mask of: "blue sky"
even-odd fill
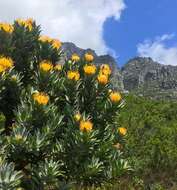
[[[128,60],[133,57],[137,55],[137,45],[147,39],[153,39],[158,36],[162,36],[166,34],[170,35],[173,34],[173,38],[164,42],[167,48],[177,45],[177,0],[125,0],[126,8],[122,13],[120,20],[118,22],[111,18],[106,21],[104,25],[104,38],[107,45],[115,51],[118,56],[117,60],[120,66]]]

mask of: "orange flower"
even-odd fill
[[[30,32],[33,28],[33,24],[34,22],[32,18],[30,18],[26,20],[21,19],[17,19],[16,22],[21,26],[23,26],[26,27]]]
[[[90,132],[91,131],[93,127],[93,123],[91,121],[87,120],[84,121],[83,119],[80,123],[80,130],[83,131]]]
[[[85,65],[83,69],[84,69],[85,74],[90,75],[91,75],[95,74],[96,70],[96,66],[92,64],[90,65]]]
[[[25,20],[24,20],[20,18],[15,20],[18,24],[18,25],[22,26],[25,25]]]
[[[108,76],[107,76],[103,74],[99,74],[97,78],[97,79],[99,83],[104,85],[108,83]]]
[[[4,56],[0,57],[0,73],[5,71],[13,67],[13,60],[12,59],[8,57],[2,57]]]
[[[75,62],[79,62],[80,61],[80,57],[76,54],[73,54],[71,58],[71,60]]]
[[[62,44],[59,40],[55,39],[53,40],[52,41],[52,46],[53,48],[58,50],[62,45]]]
[[[33,21],[34,23],[33,19],[30,18],[26,20],[25,23],[25,27],[28,28],[28,29],[30,32],[33,28]]]
[[[88,53],[87,52],[84,56],[86,61],[88,62],[92,62],[94,60],[94,56],[92,54]]]
[[[38,40],[44,43],[47,43],[45,42],[50,43],[52,42],[52,39],[50,37],[46,36],[42,35],[44,36],[40,36]]]
[[[47,105],[47,104],[49,101],[49,96],[46,94],[42,92],[37,92],[39,93],[34,93],[33,96],[33,98],[38,104],[43,105]]]
[[[123,127],[119,127],[118,130],[119,133],[124,136],[127,134],[127,129]]]
[[[68,71],[67,74],[67,78],[71,80],[78,81],[80,77],[80,75],[78,71]]]
[[[121,97],[120,93],[116,92],[111,92],[109,96],[110,100],[114,103],[116,103],[120,102],[121,98]]]
[[[10,34],[14,31],[14,27],[10,24],[6,23],[0,23],[0,30],[2,30],[6,32],[6,33],[10,33]]]
[[[100,67],[100,72],[105,75],[110,75],[111,74],[111,70],[109,65],[107,64],[102,64]]]
[[[52,70],[53,68],[53,66],[51,62],[46,60],[45,60],[41,62],[39,66],[42,71],[48,72]]]
[[[57,39],[53,39],[47,36],[43,36],[45,35],[41,36],[40,36],[38,40],[44,43],[50,43],[51,44],[53,48],[58,50],[62,45],[62,43]]]
[[[3,73],[6,69],[1,65],[0,66],[0,73]]]

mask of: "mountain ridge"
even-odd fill
[[[135,57],[131,59],[121,68],[119,68],[117,63],[115,59],[110,55],[97,55],[95,51],[89,48],[88,49],[84,49],[77,47],[74,43],[68,42],[64,42],[62,47],[66,57],[71,57],[72,54],[75,53],[82,57],[86,52],[92,53],[94,55],[96,64],[105,64],[105,63],[109,64],[112,70],[112,79],[114,87],[119,90],[123,92],[131,92],[138,95],[143,96],[159,99],[177,99],[177,66],[167,65],[160,64],[149,57]]]

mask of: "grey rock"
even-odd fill
[[[97,65],[104,64],[109,64],[112,70],[112,83],[115,88],[125,93],[131,92],[141,96],[145,96],[158,99],[177,99],[177,66],[163,65],[154,61],[150,58],[136,57],[130,60],[120,69],[117,65],[116,61],[112,56],[108,55],[104,55],[98,56],[93,49],[83,49],[78,47],[74,44],[69,42],[65,42],[62,47],[65,53],[65,54],[61,61],[64,61],[65,58],[70,58],[73,53],[77,53],[81,58],[87,52],[92,53],[95,58],[95,62]]]
[[[141,94],[144,96],[148,96],[156,98],[168,98],[172,99],[173,98],[177,98],[176,93],[177,95],[177,67],[175,66],[167,65],[163,65],[154,61],[150,58],[146,58],[139,57],[132,59],[121,69],[121,73],[123,77],[124,88],[130,92],[133,92],[137,94]]]

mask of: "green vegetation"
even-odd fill
[[[112,182],[113,184],[109,184],[105,185],[99,189],[93,187],[88,190],[92,190],[162,190],[177,190],[177,121],[177,102],[161,100],[153,100],[146,98],[136,96],[132,95],[124,96],[125,101],[125,105],[120,111],[119,115],[117,119],[119,127],[123,127],[127,128],[127,133],[124,145],[119,145],[119,149],[124,151],[125,158],[129,160],[133,169],[130,173],[123,176]],[[79,190],[78,186],[76,189]]]
[[[0,23],[0,189],[5,190],[66,190],[70,189],[78,190],[156,190],[177,189],[177,107],[177,102],[157,101],[131,95],[125,96],[123,102],[120,93],[116,92],[110,82],[111,69],[106,64],[99,66],[94,65],[94,57],[88,51],[82,58],[75,54],[62,65],[60,61],[63,54],[60,41],[55,39],[40,35],[40,27],[31,19],[25,20],[16,20],[12,26],[6,23]]]
[[[137,180],[139,179],[144,185],[148,186],[152,186],[152,184],[161,184],[166,189],[170,188],[175,183],[177,172],[177,106],[177,102],[161,101],[147,99],[142,97],[138,97],[129,95],[124,99],[126,99],[126,103],[125,107],[121,111],[118,119],[119,121],[119,125],[127,128],[128,130],[125,147],[124,148],[127,158],[129,158],[134,169],[133,176],[136,176]]]
[[[40,35],[40,27],[32,19],[22,20],[18,19],[12,25],[5,23],[0,23],[0,111],[2,114],[0,116],[0,190],[55,190],[70,189],[73,184],[81,186],[94,186],[96,187],[114,180],[128,172],[131,168],[121,152],[114,145],[118,142],[122,142],[126,132],[125,128],[118,129],[117,124],[115,120],[122,106],[122,101],[120,93],[115,91],[110,82],[110,77],[111,71],[109,65],[95,66],[93,55],[87,52],[82,58],[75,54],[62,65],[60,62],[61,57],[64,53],[61,48],[61,41]]]

